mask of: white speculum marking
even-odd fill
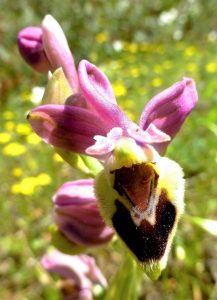
[[[145,220],[151,224],[153,226],[155,225],[156,221],[156,208],[158,201],[159,197],[157,197],[155,189],[154,191],[151,195],[146,210],[142,211],[136,206],[133,206],[131,209],[130,213],[135,225],[138,226],[140,226],[143,220]]]

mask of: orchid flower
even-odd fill
[[[69,240],[76,244],[87,247],[99,246],[104,244],[111,240],[114,232],[111,228],[107,227],[101,217],[94,193],[94,183],[93,179],[86,179],[84,180],[80,180],[64,183],[58,190],[53,197],[54,209],[54,219],[61,233]]]
[[[171,243],[174,236],[178,221],[184,210],[184,182],[182,169],[177,163],[163,156],[169,144],[179,131],[186,118],[193,109],[197,101],[197,93],[194,81],[189,78],[185,78],[168,88],[151,99],[144,108],[138,125],[131,121],[118,105],[110,83],[106,76],[97,67],[86,60],[82,60],[78,66],[78,72],[73,68],[72,76],[67,75],[71,68],[62,64],[66,78],[71,86],[78,86],[75,94],[72,87],[72,94],[63,105],[50,104],[37,107],[29,113],[28,119],[34,131],[46,142],[54,146],[73,153],[84,154],[97,158],[104,164],[104,168],[95,179],[95,193],[102,216],[108,225],[113,227],[125,245],[148,275],[154,279],[159,277],[161,270],[165,268]],[[49,28],[50,39],[44,39],[45,43],[57,39],[53,37],[56,33]],[[52,55],[53,48],[47,47],[47,56]],[[51,43],[56,48],[61,46],[57,43]],[[65,50],[61,48],[63,58]],[[60,53],[58,50],[53,53]]]
[[[64,300],[68,299],[83,300],[93,300],[92,290],[94,284],[100,284],[103,288],[107,288],[107,282],[105,278],[96,264],[95,259],[87,255],[82,255],[72,256],[64,254],[56,250],[53,251],[45,255],[42,259],[41,263],[44,268],[48,271],[52,273],[56,273],[60,275],[62,279],[62,291],[64,298]]]

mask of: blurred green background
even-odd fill
[[[110,79],[120,105],[133,120],[138,120],[145,103],[158,92],[187,76],[196,80],[199,96],[199,103],[168,150],[167,155],[178,162],[183,168],[187,179],[186,194],[186,214],[180,223],[167,268],[157,282],[152,282],[146,278],[143,283],[141,299],[156,300],[166,299],[189,300],[217,299],[217,238],[209,233],[214,227],[203,230],[196,223],[196,217],[212,219],[216,219],[217,212],[217,35],[216,0],[160,1],[98,0],[86,1],[56,1],[20,0],[14,1],[0,0],[0,115],[0,176],[1,180],[0,191],[0,283],[0,299],[20,300],[59,299],[56,281],[44,272],[40,266],[40,258],[45,252],[50,242],[50,236],[47,229],[52,222],[51,196],[63,182],[75,178],[73,171],[52,151],[51,147],[41,142],[31,130],[25,118],[26,113],[36,105],[40,99],[43,86],[46,82],[46,77],[35,73],[23,62],[18,53],[16,39],[18,31],[25,26],[39,25],[44,15],[50,13],[56,18],[64,29],[77,63],[82,58],[86,58],[100,67]],[[119,265],[121,254],[110,248],[100,250],[99,263],[108,280],[115,273]]]

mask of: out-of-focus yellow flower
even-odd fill
[[[154,72],[157,74],[161,74],[162,73],[162,69],[161,65],[157,64],[159,65],[155,65],[154,68]]]
[[[207,64],[206,67],[206,71],[209,73],[213,73],[217,72],[217,63],[213,62],[211,62]]]
[[[197,50],[194,46],[190,46],[186,48],[184,54],[186,55],[184,56],[190,57],[194,55],[197,51]]]
[[[9,120],[13,119],[14,115],[15,114],[11,111],[5,111],[5,113],[4,111],[2,115],[5,120]]]
[[[11,173],[12,175],[12,176],[16,177],[20,177],[22,174],[22,169],[17,167],[18,168],[14,168]]]
[[[134,107],[135,103],[133,100],[129,99],[128,99],[123,102],[123,106],[129,109],[129,108],[132,109]]]
[[[35,191],[36,188],[40,186],[44,186],[50,184],[51,182],[51,178],[48,174],[44,173],[42,173],[35,177],[29,177],[23,178],[20,182],[15,184],[11,186],[11,192],[14,194],[20,194],[28,196],[28,195],[32,195]]]
[[[139,47],[140,51],[148,51],[150,48],[150,44],[144,42],[140,44]]]
[[[38,182],[36,177],[25,177],[27,178],[23,178],[20,182],[13,185],[12,184],[11,191],[12,193],[17,194],[30,195],[34,193],[36,187]]]
[[[21,93],[21,99],[24,101],[31,101],[31,99],[32,95],[30,91],[26,92],[28,91],[25,91]]]
[[[14,122],[11,121],[5,122],[4,128],[5,126],[6,131],[13,131],[15,126]]]
[[[159,54],[163,54],[165,51],[165,47],[162,45],[160,45],[156,47],[156,52],[161,53]]]
[[[107,41],[108,40],[108,36],[106,32],[101,32],[97,34],[96,37],[96,41],[101,44]]]
[[[153,87],[160,87],[162,85],[162,81],[161,78],[156,77],[156,78],[153,79],[151,83]]]
[[[165,60],[162,65],[163,65],[163,68],[167,70],[167,69],[171,69],[173,65],[171,61],[169,60]]]
[[[134,43],[125,43],[124,45],[124,49],[129,52],[134,54],[138,52],[138,44]]]
[[[37,181],[37,184],[42,186],[47,185],[49,185],[52,181],[51,177],[47,174],[46,173],[42,173],[40,174],[36,177]]]
[[[9,133],[3,132],[1,133],[0,134],[0,143],[3,144],[9,142],[11,139],[11,135]]]
[[[115,94],[118,98],[120,96],[125,96],[127,94],[127,90],[123,83],[120,81],[116,81],[112,86]]]
[[[31,133],[26,137],[27,143],[34,145],[38,144],[42,141],[41,140],[35,133]]]
[[[53,157],[54,161],[59,162],[64,162],[64,161],[60,155],[56,153],[54,153]]]
[[[15,129],[18,134],[23,135],[27,135],[31,133],[32,131],[29,125],[25,123],[21,123],[17,125]]]
[[[197,65],[194,63],[191,63],[187,64],[187,69],[188,71],[193,73],[197,71]]]
[[[140,70],[136,67],[132,67],[130,70],[131,76],[135,78],[139,77],[140,73]]]
[[[131,111],[127,110],[125,110],[126,115],[133,121],[135,121],[135,116]]]
[[[2,151],[4,155],[9,156],[18,156],[24,154],[26,151],[26,147],[24,145],[14,142],[15,143],[11,143],[5,146]]]

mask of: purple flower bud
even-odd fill
[[[51,15],[47,15],[44,19],[41,27],[29,27],[25,28],[19,32],[18,37],[18,44],[20,52],[25,61],[37,71],[43,73],[50,71],[54,71],[59,68],[62,67],[66,77],[72,89],[73,93],[79,93],[79,85],[77,71],[75,65],[73,56],[69,48],[67,40],[63,31],[61,27],[55,19]]]
[[[45,73],[49,70],[51,70],[51,66],[47,57],[44,50],[42,40],[42,29],[39,27],[27,27],[25,28],[19,32],[18,37],[18,44],[20,53],[24,59],[32,68],[41,73]]]
[[[92,288],[94,283],[102,285],[105,289],[107,286],[107,282],[100,270],[95,263],[95,259],[91,257],[86,255],[72,256],[64,254],[58,251],[52,251],[43,257],[41,262],[43,267],[48,271],[52,273],[56,273],[60,275],[63,279],[62,284],[62,291],[64,295],[64,299],[89,300],[93,300],[92,293]]]
[[[54,211],[54,215],[55,221],[61,233],[71,241],[77,244],[88,247],[97,246],[107,243],[113,237],[113,230],[106,226],[99,212],[93,189],[94,180],[90,179],[85,180],[79,180],[71,182],[68,182],[62,185],[54,196],[53,201],[55,206]]]

